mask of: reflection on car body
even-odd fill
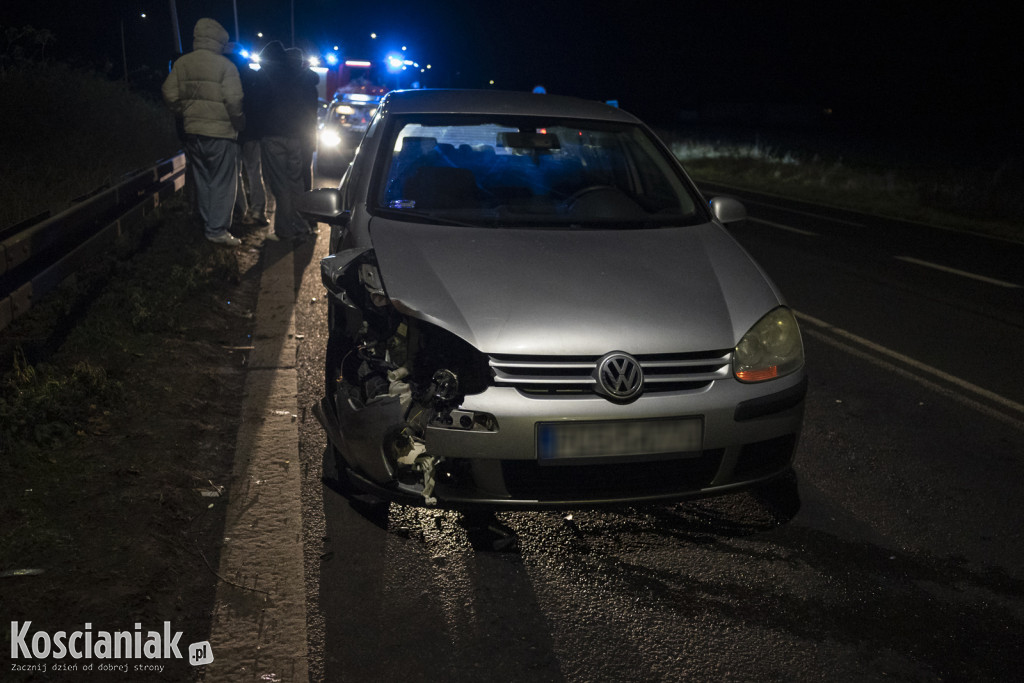
[[[330,439],[324,470],[389,499],[420,505],[497,508],[575,506],[657,500],[722,493],[767,481],[789,470],[801,428],[806,387],[801,339],[795,318],[774,286],[722,226],[746,216],[742,206],[727,197],[705,201],[664,146],[634,116],[602,104],[551,95],[463,91],[403,91],[385,96],[338,190],[318,190],[304,196],[305,213],[332,224],[331,254],[320,263],[330,302],[325,396],[316,410]]]

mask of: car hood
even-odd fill
[[[443,327],[488,354],[543,355],[600,355],[615,350],[639,355],[731,349],[758,319],[782,302],[779,292],[747,254],[721,227],[710,223],[701,226],[642,230],[558,230],[458,227],[408,223],[374,217],[369,228],[384,287],[398,311]]]

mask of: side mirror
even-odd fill
[[[709,204],[713,214],[723,225],[727,225],[741,222],[747,219],[747,213],[745,208],[742,203],[735,199],[727,197],[716,197],[710,200]]]
[[[346,225],[350,218],[351,212],[342,209],[342,194],[340,190],[331,188],[322,188],[303,193],[296,201],[296,207],[299,213],[305,218],[319,221],[334,225]]]

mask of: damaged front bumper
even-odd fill
[[[727,381],[693,395],[668,395],[641,398],[645,419],[672,419],[682,415],[701,422],[701,439],[699,448],[657,456],[616,456],[596,459],[546,458],[538,454],[538,427],[544,407],[557,410],[560,420],[587,422],[624,420],[630,412],[601,398],[536,398],[509,388],[493,387],[480,394],[469,396],[453,412],[456,418],[426,420],[416,438],[409,438],[400,399],[389,397],[364,406],[348,400],[336,406],[326,397],[316,411],[334,448],[341,454],[343,473],[358,487],[399,503],[453,508],[536,509],[651,502],[718,494],[753,486],[785,473],[790,468],[802,421],[806,379],[800,374],[761,394],[775,412],[737,419],[737,406],[750,396],[750,387]]]
[[[576,379],[564,390],[520,388],[496,381],[495,362],[460,338],[419,317],[388,297],[371,249],[350,249],[321,261],[323,281],[332,297],[331,330],[327,358],[327,395],[315,411],[331,442],[340,474],[381,497],[409,504],[441,507],[538,508],[646,502],[722,493],[766,481],[789,470],[802,424],[806,379],[803,371],[766,383],[744,384],[731,377],[729,352],[713,353],[712,370],[698,369],[702,380],[650,391],[623,404],[580,388]],[[566,442],[581,442],[584,446],[564,448]]]

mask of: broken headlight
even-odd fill
[[[413,374],[418,384],[425,386],[432,385],[435,398],[446,403],[458,403],[465,395],[481,393],[490,385],[492,376],[487,356],[459,337],[437,326],[421,321],[415,321],[411,337],[415,348],[414,353]]]

